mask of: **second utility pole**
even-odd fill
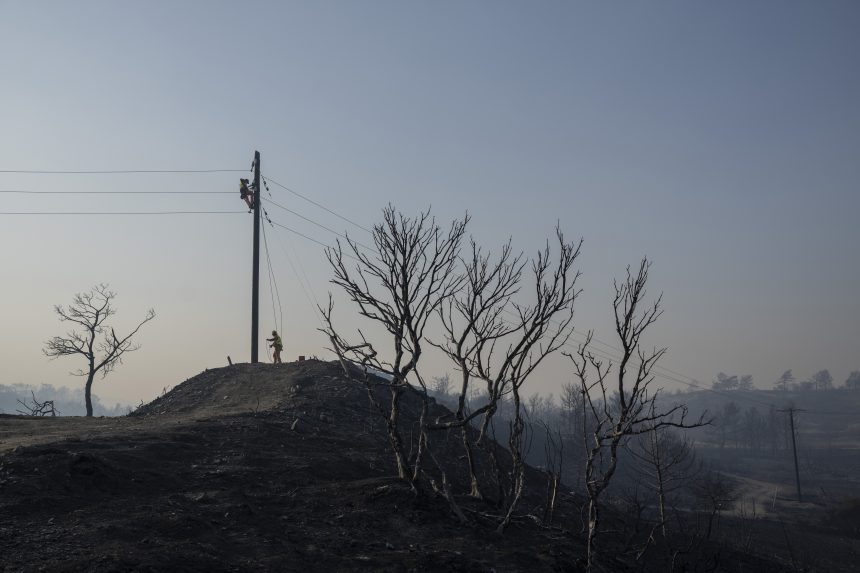
[[[795,432],[794,417],[794,412],[803,412],[804,410],[795,409],[793,406],[779,411],[784,412],[788,412],[789,414],[792,442],[793,455],[794,459],[795,472],[798,502],[802,502],[801,486],[799,476],[799,469],[798,464]]]
[[[261,174],[260,155],[259,151],[255,151],[254,164],[254,178],[253,185],[254,193],[253,214],[254,218],[253,237],[253,260],[252,283],[252,316],[251,339],[251,363],[258,363],[259,323],[259,253],[260,231],[261,197]]]

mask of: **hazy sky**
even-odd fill
[[[261,150],[263,174],[364,225],[373,224],[388,201],[410,214],[429,205],[443,222],[469,211],[472,235],[491,247],[511,236],[517,248],[535,252],[559,221],[566,234],[585,238],[577,326],[611,343],[611,280],[646,254],[652,259],[651,293],[664,292],[665,314],[647,341],[670,349],[663,366],[708,384],[719,371],[751,375],[764,388],[790,367],[800,380],[828,367],[839,384],[860,365],[858,218],[860,209],[860,6],[855,2],[396,2],[24,2],[0,0],[0,170],[248,169],[255,149]],[[127,216],[0,216],[0,267],[2,274],[0,383],[79,384],[65,374],[80,365],[72,358],[50,362],[41,353],[42,342],[63,330],[51,308],[100,281],[118,290],[116,325],[123,331],[153,306],[159,315],[138,337],[144,347],[94,390],[108,403],[146,400],[206,368],[249,358],[251,215]],[[285,356],[326,355],[311,304],[299,284],[305,276],[318,300],[326,296],[330,274],[318,245],[279,228],[268,230],[269,247],[283,305]],[[37,175],[0,173],[0,190],[236,191],[239,174]],[[2,195],[1,211],[82,211],[243,210],[237,194],[151,195]],[[365,232],[274,186],[274,200],[315,221],[368,242]],[[271,218],[327,244],[332,234],[275,207]],[[532,388],[549,393],[570,377],[562,360],[549,364]],[[265,266],[261,329],[269,332],[274,322]],[[352,310],[340,304],[336,315],[348,324]],[[432,374],[452,369],[438,361]]]

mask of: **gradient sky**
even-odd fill
[[[860,5],[853,1],[669,2],[29,2],[0,0],[0,170],[245,169],[260,149],[263,174],[364,225],[373,224],[389,201],[408,214],[431,205],[440,221],[471,213],[471,233],[491,247],[511,236],[516,246],[532,254],[559,223],[568,236],[585,238],[577,326],[611,343],[611,280],[646,254],[652,259],[651,293],[664,292],[665,313],[647,341],[670,349],[663,366],[708,384],[719,371],[753,375],[756,385],[767,388],[787,368],[800,380],[828,367],[839,385],[860,365],[858,218],[860,209]],[[96,283],[107,282],[118,292],[116,326],[122,331],[153,306],[159,315],[138,337],[144,347],[94,390],[106,402],[138,403],[202,370],[249,358],[251,216],[246,214],[181,216],[0,216],[2,383],[80,384],[65,374],[80,365],[72,358],[50,362],[41,353],[42,342],[63,330],[51,308]],[[285,357],[327,355],[312,307],[298,280],[306,276],[317,299],[325,298],[330,274],[318,245],[280,229],[269,229],[271,255],[283,302]],[[0,173],[0,190],[69,191],[94,190],[235,191],[240,174],[38,175]],[[0,211],[242,210],[237,195],[45,196],[1,194]],[[274,200],[324,225],[369,241],[365,232],[274,186]],[[555,391],[570,375],[563,361],[554,361],[534,381],[533,390]],[[328,244],[334,235],[274,208],[271,218]],[[272,330],[272,308],[266,283],[262,298],[262,332]],[[453,369],[431,356],[431,375]],[[335,314],[348,326],[352,309],[340,304]]]

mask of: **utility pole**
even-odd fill
[[[789,412],[790,423],[795,472],[798,502],[802,502],[801,486],[799,476],[798,462],[796,444],[794,417],[794,412],[802,412],[805,410],[799,410],[793,407],[786,408],[788,409],[778,410],[781,412]]]
[[[255,151],[254,163],[253,204],[254,225],[253,230],[253,259],[252,282],[252,315],[251,338],[251,363],[258,363],[259,323],[259,255],[261,200],[261,176],[260,151]]]

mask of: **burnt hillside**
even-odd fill
[[[578,502],[572,495],[563,495],[553,527],[538,524],[542,494],[542,473],[530,469],[532,489],[522,504],[521,513],[502,536],[493,533],[494,504],[460,495],[468,485],[454,471],[451,475],[458,501],[471,520],[468,526],[457,523],[446,502],[430,492],[416,496],[397,478],[383,426],[370,410],[365,388],[346,379],[336,363],[308,361],[284,365],[244,364],[202,372],[125,418],[36,418],[0,416],[0,571],[13,571],[579,571],[584,553]],[[607,538],[601,571],[634,570],[634,560]],[[459,468],[459,438],[441,435],[436,441],[439,463]],[[409,437],[409,419],[418,413],[418,399],[404,397],[405,436]],[[774,564],[743,558],[744,567],[762,571],[782,570]],[[448,411],[434,404],[430,415],[443,415]]]
[[[396,479],[385,434],[370,415],[365,389],[345,380],[337,364],[310,361],[278,366],[245,364],[206,371],[180,385],[127,418],[114,420],[74,418],[43,420],[52,426],[44,436],[31,435],[43,419],[0,417],[0,571],[122,571],[353,571],[550,570],[575,562],[578,546],[570,542],[563,547],[533,526],[511,534],[526,537],[520,545],[493,539],[484,529],[458,527],[445,504],[433,498],[417,498]]]

